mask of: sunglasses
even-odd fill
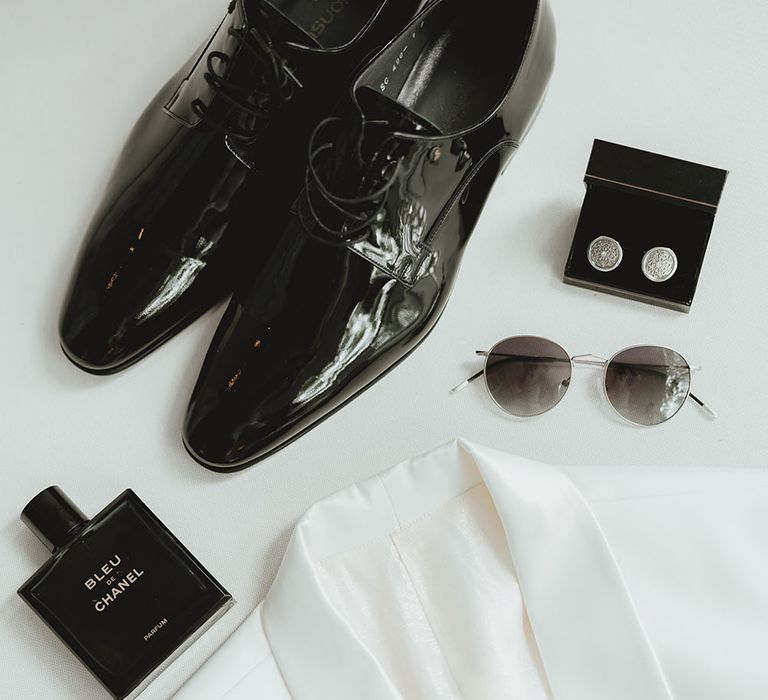
[[[554,408],[564,397],[569,388],[574,366],[600,367],[603,371],[603,388],[609,404],[624,419],[638,426],[652,426],[664,423],[676,415],[689,398],[714,419],[718,415],[691,391],[692,368],[678,352],[664,347],[644,345],[621,350],[608,360],[592,355],[571,356],[562,346],[548,339],[531,336],[517,336],[500,341],[488,351],[476,351],[477,355],[486,357],[483,369],[454,388],[451,393],[457,393],[479,378],[484,377],[487,390],[493,400],[503,411],[520,418],[538,416]]]

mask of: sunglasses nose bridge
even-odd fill
[[[571,357],[571,363],[575,366],[598,367],[602,368],[606,366],[608,362],[605,358],[592,354],[584,354],[582,355],[576,355]]]

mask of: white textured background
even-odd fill
[[[768,462],[766,320],[768,301],[768,90],[768,4],[763,0],[553,0],[559,28],[559,61],[547,104],[522,151],[499,184],[470,247],[453,300],[437,329],[412,357],[356,401],[266,463],[234,476],[213,475],[189,460],[180,443],[180,427],[188,396],[221,311],[217,309],[132,370],[111,378],[93,378],[74,369],[57,347],[56,318],[75,252],[123,140],[138,113],[223,14],[225,0],[37,0],[0,0],[0,241],[0,389],[0,563],[0,698],[79,700],[103,697],[99,686],[23,604],[14,591],[47,557],[44,549],[17,519],[21,507],[42,488],[57,482],[91,515],[127,487],[132,487],[238,599],[240,604],[146,693],[148,700],[167,698],[266,593],[295,521],[313,501],[458,435],[533,458],[558,463],[767,466]],[[583,194],[582,176],[595,136],[732,170],[693,310],[689,316],[564,286],[560,279]],[[607,354],[636,342],[671,345],[705,370],[695,377],[695,390],[720,410],[721,420],[712,423],[691,404],[666,426],[644,431],[619,422],[600,401],[597,373],[582,369],[567,398],[556,411],[532,422],[514,422],[494,411],[480,384],[453,398],[446,391],[478,366],[472,350],[518,332],[549,336],[576,353]]]

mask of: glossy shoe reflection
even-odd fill
[[[125,146],[101,204],[86,235],[59,321],[61,345],[69,358],[82,369],[96,373],[116,372],[137,361],[230,293],[242,270],[257,271],[276,243],[291,204],[302,187],[307,140],[315,124],[340,99],[351,74],[367,54],[386,43],[413,15],[419,0],[358,0],[354,3],[308,0],[235,0],[212,37],[163,88],[138,121]]]
[[[185,445],[195,459],[212,470],[241,470],[279,449],[353,398],[414,350],[435,325],[448,300],[467,243],[495,181],[526,134],[543,99],[553,65],[555,37],[553,20],[547,2],[534,0],[506,3],[484,0],[469,5],[463,0],[436,0],[354,79],[350,107],[320,124],[311,137],[306,182],[270,259],[249,289],[236,293],[219,327],[192,397],[184,432]]]

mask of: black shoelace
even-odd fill
[[[204,79],[232,109],[223,119],[217,120],[210,115],[210,106],[198,98],[193,101],[192,109],[210,128],[248,143],[255,141],[261,134],[277,104],[289,101],[294,95],[296,88],[303,87],[276,49],[266,27],[251,26],[243,29],[228,28],[228,34],[236,39],[242,50],[246,51],[261,69],[259,82],[255,85],[243,85],[225,78],[216,71],[216,61],[226,68],[232,59],[229,55],[220,51],[211,51],[207,57]],[[237,119],[248,119],[248,125],[237,124]],[[230,6],[230,13],[234,8],[234,1]],[[231,118],[233,111],[236,116]]]
[[[398,153],[401,144],[388,121],[360,119],[352,121],[333,116],[322,121],[315,129],[309,142],[308,165],[305,178],[305,190],[303,199],[317,228],[311,225],[305,226],[310,233],[331,244],[342,246],[362,240],[367,237],[371,226],[383,218],[388,193],[397,180],[403,155]],[[334,193],[324,181],[323,175],[328,165],[334,166],[333,158],[337,169],[341,163],[347,171],[344,178],[363,194],[347,196]],[[321,135],[332,124],[338,125],[347,136],[346,144],[340,145],[331,140],[318,144]],[[368,140],[376,145],[371,149],[365,150]],[[373,130],[379,131],[374,138]]]

